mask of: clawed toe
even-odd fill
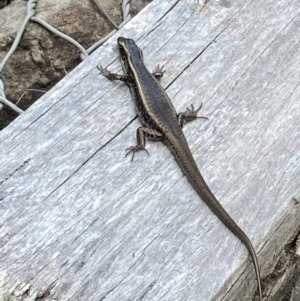
[[[103,65],[102,67],[101,65],[97,67],[102,75],[109,79],[111,79],[111,74],[108,70],[108,69],[103,67]]]
[[[152,74],[155,78],[159,80],[163,75],[165,71],[164,69],[163,71],[163,67],[165,66],[160,67],[160,65],[157,65],[153,71]]]
[[[131,152],[132,154],[131,162],[132,162],[136,152],[143,150],[148,154],[149,157],[150,155],[146,148],[140,145],[135,145],[137,146],[132,146],[128,148],[124,151],[126,151],[125,157],[127,157]]]

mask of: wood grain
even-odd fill
[[[30,301],[42,296],[46,300],[162,300],[252,300],[256,287],[254,270],[246,249],[233,234],[223,226],[192,189],[166,147],[161,143],[148,141],[147,145],[150,157],[142,153],[136,155],[133,163],[124,158],[126,148],[135,143],[135,130],[139,125],[129,91],[123,83],[111,82],[99,74],[96,66],[100,64],[114,71],[121,71],[116,44],[117,36],[132,37],[143,50],[146,65],[152,70],[159,62],[167,70],[161,82],[179,112],[194,102],[195,106],[203,102],[202,115],[207,116],[209,121],[199,120],[187,125],[184,130],[196,161],[209,186],[223,205],[251,239],[258,254],[263,277],[271,274],[286,245],[296,234],[300,227],[299,206],[291,198],[300,198],[300,162],[299,81],[300,65],[299,42],[300,5],[295,1],[235,1],[223,0],[209,1],[204,5],[198,1],[154,0],[116,35],[89,57],[0,134],[0,297],[11,294]],[[265,282],[265,295],[272,289]]]

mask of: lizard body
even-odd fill
[[[244,244],[248,250],[253,262],[258,283],[258,288],[260,301],[262,301],[262,294],[261,281],[257,256],[250,240],[244,232],[229,215],[221,205],[213,194],[203,178],[196,164],[182,130],[183,123],[199,118],[196,113],[201,109],[194,110],[193,106],[185,112],[178,114],[168,96],[157,80],[163,75],[162,69],[158,68],[154,74],[151,74],[144,65],[142,52],[138,47],[133,40],[119,37],[118,42],[119,49],[125,75],[114,74],[101,67],[99,68],[102,74],[111,80],[122,80],[129,86],[134,99],[137,112],[143,126],[137,129],[137,145],[129,147],[126,155],[132,152],[134,157],[135,152],[145,150],[146,137],[157,140],[162,140],[168,147],[188,180],[201,198],[231,232],[235,234]]]

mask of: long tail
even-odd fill
[[[258,262],[256,253],[250,240],[244,232],[229,215],[216,198],[209,188],[202,176],[192,155],[181,129],[177,129],[176,136],[166,137],[164,141],[166,143],[183,172],[186,176],[188,180],[201,198],[215,214],[227,228],[241,240],[248,250],[252,259],[254,265],[258,286],[260,301],[262,301],[262,289],[261,280]]]
[[[262,289],[260,273],[257,257],[256,253],[252,244],[249,238],[244,232],[229,215],[226,211],[221,205],[215,197],[207,185],[199,171],[198,177],[191,177],[187,175],[189,181],[202,199],[215,214],[229,230],[233,233],[241,240],[248,250],[253,262],[255,270],[257,280],[258,284],[258,288],[260,301],[262,301]]]

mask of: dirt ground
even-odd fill
[[[28,71],[21,69],[26,67],[24,63],[24,57],[20,52],[27,48],[32,54],[32,43],[27,32],[28,26],[16,51],[13,55],[14,65],[21,66],[16,69],[20,71],[10,70],[9,76],[4,76],[3,72],[6,72],[5,68],[9,69],[11,67],[6,65],[2,73],[1,71],[4,84],[4,90],[8,100],[16,104],[24,111],[29,107],[47,91],[51,89],[58,82],[68,73],[76,67],[81,61],[78,51],[70,54],[70,59],[67,63],[59,65],[56,69],[57,72],[52,72],[50,68],[43,63],[37,62],[39,70],[31,72],[29,74],[40,74],[30,83],[22,81],[18,78],[24,74],[28,74]],[[117,25],[122,22],[122,9],[121,11],[122,0],[93,0],[95,9],[107,23],[110,28],[109,33],[113,27],[97,7],[101,7]],[[4,128],[16,118],[19,116],[16,112],[4,105],[0,113],[0,131]],[[130,13],[132,17],[153,0],[136,0],[131,2]],[[8,5],[14,5],[12,2],[19,0],[0,0],[0,16],[2,9],[8,9]],[[0,44],[2,53],[0,60],[10,50],[11,42],[4,50]],[[67,42],[63,41],[58,52],[66,51],[66,46]],[[86,49],[94,43],[85,39],[83,45]],[[53,53],[53,58],[49,57],[49,60],[58,61]],[[80,36],[87,36],[83,33],[74,33]],[[46,31],[42,26],[40,30]],[[18,48],[21,50],[18,54]],[[28,40],[26,41],[27,36]]]

